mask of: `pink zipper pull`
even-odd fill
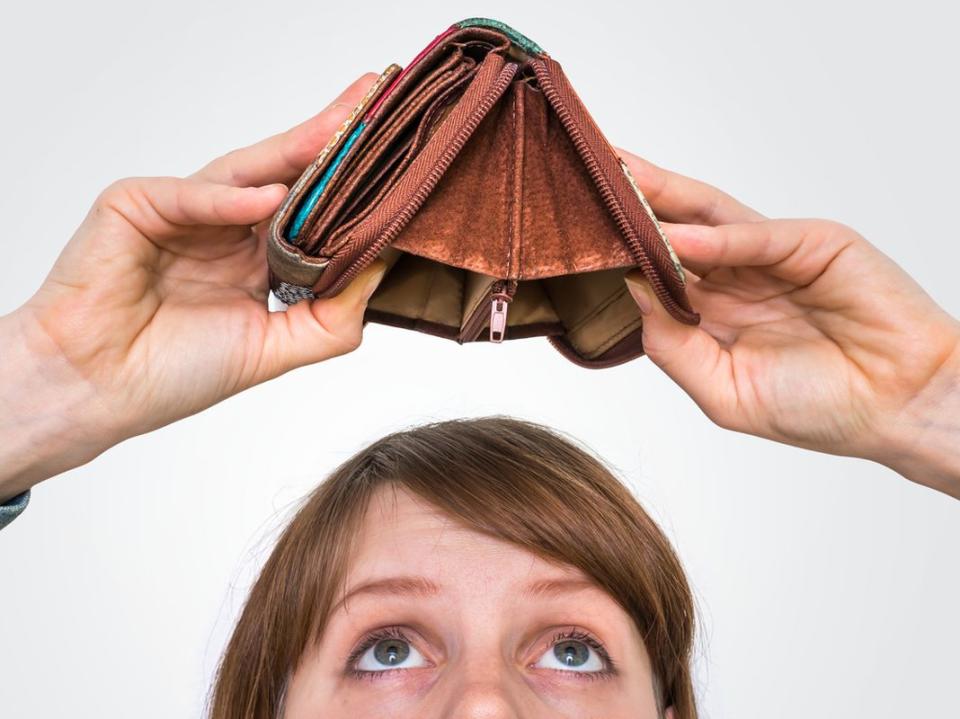
[[[511,299],[509,295],[501,294],[497,294],[492,297],[491,306],[490,331],[490,341],[496,343],[501,343],[505,338],[507,325],[508,307]]]

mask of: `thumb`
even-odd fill
[[[633,269],[625,275],[626,284],[642,315],[642,344],[647,356],[690,395],[712,420],[719,422],[729,414],[736,401],[731,372],[730,354],[722,349],[716,339],[700,326],[693,326],[679,322],[662,306],[640,270]]]
[[[270,325],[265,350],[269,360],[264,363],[268,375],[275,376],[294,368],[317,362],[350,352],[359,347],[362,338],[364,313],[369,299],[378,286],[387,269],[387,263],[378,258],[355,277],[345,289],[334,297],[299,302],[283,312],[272,313],[269,318]]]
[[[340,312],[357,313],[361,316],[365,310],[368,301],[379,285],[388,268],[387,264],[382,258],[378,258],[366,267],[336,296],[319,302],[325,302]]]

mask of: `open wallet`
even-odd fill
[[[337,295],[365,267],[381,256],[389,268],[368,303],[363,320],[416,330],[464,343],[544,336],[567,358],[583,367],[610,367],[642,355],[642,317],[625,284],[624,272],[638,266],[667,312],[684,324],[700,322],[686,295],[684,270],[629,170],[591,118],[557,62],[532,41],[499,21],[474,18],[453,24],[425,47],[406,68],[390,64],[292,187],[269,225],[267,247],[271,292],[284,304]]]

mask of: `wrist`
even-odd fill
[[[78,374],[25,308],[0,318],[0,345],[4,348],[0,356],[0,502],[9,500],[43,480],[90,461],[114,443],[105,424],[95,388]]]
[[[885,424],[878,443],[879,447],[868,458],[886,465],[908,479],[960,499],[960,325],[955,327],[953,348],[923,388]]]

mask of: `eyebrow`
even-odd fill
[[[339,600],[331,611],[335,611],[345,605],[350,599],[359,595],[386,596],[406,595],[410,596],[423,597],[433,596],[441,592],[441,587],[427,578],[416,576],[395,576],[369,581],[354,587]]]
[[[443,591],[441,587],[429,579],[419,576],[394,576],[374,580],[355,586],[340,599],[331,611],[336,611],[347,603],[350,599],[360,595],[375,596],[392,596],[403,595],[423,598],[437,595]],[[597,588],[595,583],[587,579],[576,578],[538,580],[527,584],[517,596],[528,597],[555,596]]]
[[[565,578],[561,579],[546,579],[533,582],[527,585],[521,592],[521,596],[556,596],[562,594],[583,591],[589,589],[596,589],[597,585],[594,582],[584,578]]]

